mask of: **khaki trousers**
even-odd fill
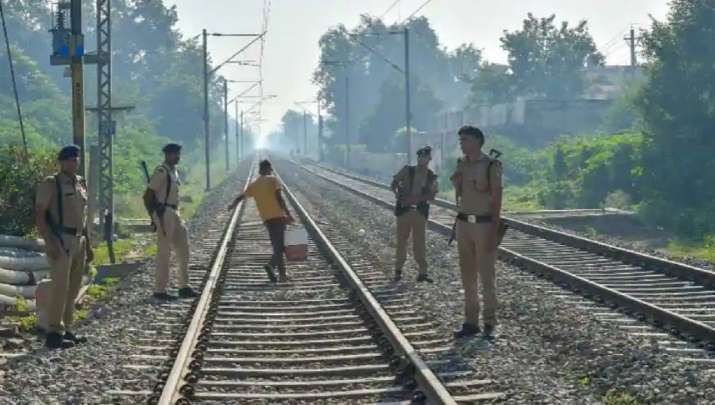
[[[493,224],[487,223],[472,224],[457,220],[457,236],[460,268],[465,295],[465,322],[474,326],[478,326],[480,312],[479,291],[479,284],[481,278],[483,301],[484,299],[484,320],[486,324],[496,325],[496,313],[497,305],[495,271],[496,250],[487,253],[486,243]]]
[[[155,278],[155,293],[165,293],[168,286],[170,270],[169,267],[171,251],[174,250],[178,264],[178,288],[188,287],[188,269],[189,253],[188,232],[177,212],[171,208],[167,207],[163,216],[163,227],[155,213],[154,220],[157,227],[158,242],[157,263]]]
[[[53,259],[48,256],[48,261],[52,268],[49,300],[47,308],[48,322],[48,332],[62,334],[71,328],[74,318],[74,302],[80,290],[86,258],[85,241],[84,236],[78,236],[63,235],[63,239],[65,251],[61,251],[59,257]]]
[[[427,221],[424,216],[415,209],[412,209],[407,212],[397,217],[397,241],[395,271],[401,272],[406,259],[407,242],[411,233],[413,244],[413,256],[419,267],[419,274],[427,275],[426,249],[425,245],[426,233],[426,225]]]

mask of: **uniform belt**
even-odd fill
[[[178,208],[178,205],[170,204],[161,204],[165,207],[169,207],[175,210],[179,209]]]
[[[473,215],[460,213],[457,215],[457,219],[469,223],[488,223],[492,222],[492,216],[488,215]]]

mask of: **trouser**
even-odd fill
[[[427,275],[426,249],[425,245],[427,220],[422,214],[415,209],[412,209],[397,217],[397,243],[396,254],[395,271],[399,273],[402,269],[406,260],[407,241],[412,233],[413,249],[413,256],[418,265],[419,270],[419,274]]]
[[[278,268],[280,275],[285,276],[286,274],[284,255],[285,247],[285,237],[286,225],[283,218],[276,218],[265,221],[265,225],[268,231],[272,246],[273,253],[269,265],[274,268]]]
[[[70,330],[74,319],[74,302],[80,290],[86,258],[85,237],[64,235],[63,239],[65,251],[61,252],[58,258],[53,259],[48,256],[48,261],[52,268],[51,277],[51,283],[47,310],[48,320],[48,332],[62,334],[66,331]]]
[[[188,271],[189,251],[188,232],[177,211],[167,207],[163,216],[163,224],[154,213],[154,220],[157,227],[158,242],[157,263],[155,277],[155,293],[165,293],[168,287],[170,271],[169,265],[172,248],[174,250],[178,263],[178,287],[183,288],[188,286]]]
[[[495,271],[496,249],[488,253],[487,246],[488,240],[492,227],[492,223],[482,223],[472,224],[459,220],[457,224],[457,236],[459,256],[459,261],[465,296],[465,322],[478,327],[480,312],[480,305],[478,291],[481,277],[482,291],[484,303],[484,320],[485,324],[497,325],[496,313],[497,305]]]

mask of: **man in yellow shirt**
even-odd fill
[[[267,160],[259,162],[259,172],[260,176],[247,187],[245,192],[239,195],[229,207],[229,210],[234,209],[237,204],[246,197],[253,197],[260,215],[268,231],[273,249],[273,254],[270,262],[264,268],[271,282],[276,282],[274,268],[278,268],[281,283],[287,281],[285,265],[283,254],[285,249],[285,232],[287,224],[292,224],[294,220],[288,209],[282,194],[282,187],[280,181],[274,176],[271,163]]]

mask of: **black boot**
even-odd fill
[[[493,339],[494,338],[495,326],[491,324],[486,324],[485,322],[484,329],[484,334],[485,338],[489,339]]]
[[[272,267],[269,265],[265,265],[264,268],[265,271],[270,281],[270,282],[274,283],[277,282],[277,279]]]
[[[467,323],[464,323],[461,330],[457,331],[454,332],[454,337],[457,339],[465,338],[474,336],[480,332],[480,328],[478,326]]]
[[[156,292],[153,294],[153,298],[164,301],[172,301],[177,299],[177,297],[172,295],[170,295],[165,292],[161,292],[161,293]]]
[[[75,345],[80,344],[86,343],[88,338],[84,337],[79,337],[75,335],[71,332],[70,331],[66,331],[63,337],[64,341],[69,341],[75,344]]]
[[[424,282],[433,283],[434,281],[426,274],[419,274],[417,278],[417,282]]]
[[[195,298],[199,296],[199,294],[194,290],[190,287],[188,286],[183,288],[179,289],[178,294],[180,298]]]
[[[70,348],[76,345],[71,341],[63,339],[63,335],[55,332],[47,334],[45,346],[49,349],[65,349]]]

